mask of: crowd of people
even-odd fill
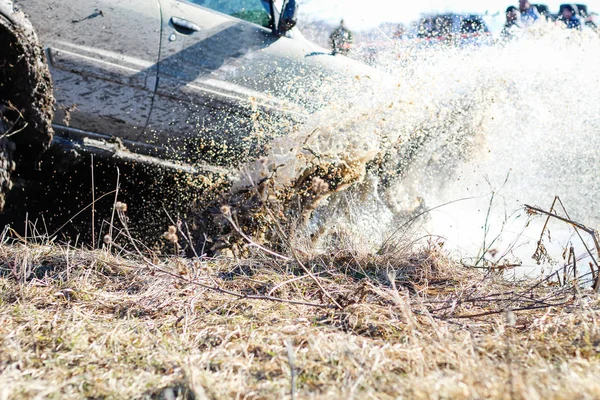
[[[554,21],[558,24],[563,25],[568,29],[578,30],[582,30],[585,25],[591,24],[583,20],[582,15],[585,15],[585,10],[579,10],[576,4],[563,4],[560,8],[558,15],[549,15],[547,8],[543,5],[541,10],[527,0],[519,0],[519,6],[509,6],[506,10],[506,21],[501,33],[501,37],[508,38],[519,36],[524,29],[541,21]],[[330,34],[330,44],[333,50],[333,54],[341,54],[346,55],[351,51],[354,41],[353,32],[347,28],[343,19],[342,19],[339,26]],[[398,37],[404,37],[404,31],[402,30]],[[445,20],[441,22],[450,22]]]
[[[502,31],[502,37],[512,37],[517,35],[522,29],[532,25],[542,20],[548,20],[548,16],[540,13],[536,6],[532,5],[528,0],[519,0],[519,7],[509,6],[506,10],[506,22]],[[580,13],[577,6],[573,4],[566,4],[561,7],[560,12],[556,21],[560,24],[564,24],[567,29],[582,30],[584,23],[581,18]]]

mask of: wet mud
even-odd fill
[[[44,55],[32,26],[21,11],[10,14],[10,19],[0,16],[0,48],[3,52],[0,56],[0,134],[0,210],[4,206],[6,193],[13,187],[12,175],[15,170],[36,169],[41,156],[50,144],[53,133],[51,123],[54,113],[54,104],[51,80]]]
[[[43,155],[40,171],[19,171],[15,174],[13,190],[8,193],[5,209],[0,215],[0,224],[10,226],[14,234],[30,238],[54,238],[58,241],[87,246],[101,246],[110,230],[110,221],[113,221],[113,240],[125,246],[133,239],[152,249],[160,250],[170,245],[163,238],[163,233],[172,225],[182,224],[192,232],[198,232],[197,218],[193,218],[193,212],[199,208],[200,199],[216,190],[216,185],[223,181],[216,175],[208,177],[164,169],[158,166],[150,166],[104,158],[94,157],[89,154],[73,154],[72,150],[52,147]],[[121,220],[113,211],[117,202],[126,205],[125,219]],[[194,248],[205,248],[205,240],[202,236],[193,241]],[[181,251],[191,250],[192,243],[182,243]],[[128,235],[123,225],[127,225]]]

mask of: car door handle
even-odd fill
[[[186,35],[190,35],[201,30],[199,26],[187,20],[177,17],[173,16],[170,21],[175,30],[180,33]]]

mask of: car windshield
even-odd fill
[[[271,11],[271,2],[267,0],[189,0],[198,5],[244,20],[269,28],[273,26]]]

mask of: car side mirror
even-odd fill
[[[286,0],[283,7],[283,11],[281,13],[278,28],[278,32],[282,35],[289,31],[296,26],[297,22],[297,16],[298,8],[297,4],[295,0]]]

